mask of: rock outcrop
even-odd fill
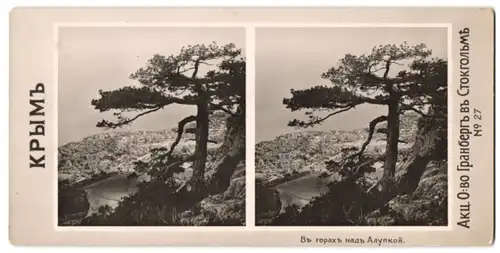
[[[447,182],[447,163],[437,164],[433,162],[425,167],[425,171],[415,191],[410,194],[399,195],[389,201],[383,211],[379,209],[369,214],[365,217],[365,222],[369,225],[380,225],[384,226],[395,225],[447,225],[447,201],[448,197]]]
[[[231,179],[229,187],[224,193],[210,196],[204,199],[195,206],[184,212],[180,215],[179,222],[182,225],[211,226],[240,226],[245,224],[245,175]]]
[[[228,117],[224,134],[224,140],[221,146],[217,150],[205,175],[206,184],[209,196],[203,199],[193,207],[181,214],[180,223],[184,225],[195,225],[199,226],[216,225],[222,225],[226,226],[237,225],[241,226],[245,224],[245,172],[245,118],[244,113]]]
[[[448,194],[447,151],[447,141],[446,118],[442,118],[438,115],[434,118],[421,118],[418,123],[419,129],[415,137],[415,141],[405,162],[400,165],[396,174],[397,195],[393,198],[382,208],[376,210],[368,215],[365,219],[366,223],[370,225],[406,225],[410,224],[415,225],[447,225]]]

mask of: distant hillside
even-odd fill
[[[88,137],[79,142],[66,144],[59,148],[59,179],[70,179],[59,184],[59,224],[67,226],[120,225],[165,225],[163,218],[168,216],[177,217],[168,224],[193,225],[242,225],[245,221],[245,160],[241,160],[228,175],[228,188],[208,196],[192,207],[179,214],[173,204],[182,207],[183,200],[175,200],[176,193],[174,191],[192,175],[191,165],[186,166],[183,174],[175,175],[171,181],[144,179],[151,175],[145,174],[135,178],[135,174],[125,175],[119,172],[134,172],[134,162],[138,160],[145,162],[151,161],[150,148],[157,147],[169,147],[176,137],[176,129],[161,131],[114,132],[100,134]],[[238,142],[230,142],[244,138],[244,125],[242,130],[231,125],[227,126],[227,115],[221,113],[211,117],[209,139],[217,143],[209,142],[206,177],[210,178],[213,173],[212,166],[224,153],[229,144],[244,145]],[[193,154],[195,144],[193,130],[196,124],[190,124],[185,127],[186,132],[173,153]],[[162,208],[161,217],[154,207]],[[158,194],[163,197],[157,199]],[[169,194],[170,199],[164,197]]]
[[[283,178],[292,174],[300,175],[306,172],[321,172],[326,170],[325,162],[339,155],[343,148],[356,147],[360,147],[366,139],[368,134],[368,129],[358,129],[349,131],[310,131],[298,132],[282,135],[273,140],[260,142],[256,146],[255,155],[256,177],[268,183],[276,181],[283,181]],[[409,113],[401,117],[401,121],[400,140],[408,143],[400,143],[400,149],[406,149],[411,146],[416,130],[417,114]],[[366,154],[376,154],[384,152],[386,143],[385,140],[386,135],[380,132],[375,134],[371,143],[366,150]],[[377,129],[383,129],[385,125],[381,124]]]
[[[90,177],[101,172],[129,172],[133,171],[133,162],[139,159],[142,160],[148,158],[151,148],[166,147],[168,148],[175,139],[177,134],[177,128],[159,131],[141,131],[129,132],[113,131],[105,132],[87,137],[78,142],[72,142],[59,147],[58,159],[58,163],[59,178],[74,181]],[[222,143],[225,129],[225,114],[217,114],[211,118],[210,135],[210,139],[217,143],[209,143],[209,147],[216,147]],[[182,140],[176,148],[176,152],[181,153],[192,153],[194,149],[194,134],[190,133],[184,133]],[[196,124],[189,124],[184,129],[194,128]]]

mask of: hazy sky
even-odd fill
[[[111,28],[101,27],[85,28],[67,27],[59,30],[59,143],[63,144],[72,141],[77,141],[88,136],[105,130],[95,127],[95,123],[103,119],[113,120],[111,113],[100,113],[90,105],[91,100],[98,97],[98,89],[111,90],[137,83],[127,77],[132,73],[144,66],[147,60],[157,53],[165,55],[175,54],[183,46],[191,44],[207,44],[215,41],[220,45],[228,43],[235,43],[237,47],[245,49],[245,28]],[[385,44],[399,44],[407,40],[409,44],[424,43],[433,50],[433,56],[446,58],[447,48],[447,33],[445,28],[256,28],[256,141],[271,139],[279,135],[297,130],[286,125],[291,118],[303,116],[302,112],[291,113],[282,103],[283,97],[289,97],[291,88],[298,89],[326,83],[319,75],[336,64],[346,53],[356,54],[367,53],[376,45]],[[141,118],[125,129],[136,130],[156,130],[174,127],[180,119],[193,112],[194,108],[175,105]],[[385,112],[385,108],[370,106],[361,106],[355,110],[332,117],[322,125],[314,128],[319,130],[336,129],[348,129],[365,127],[371,118]]]
[[[58,101],[59,113],[59,144],[75,141],[105,130],[95,127],[96,123],[102,119],[115,119],[108,113],[100,113],[91,106],[91,100],[98,97],[98,90],[113,90],[124,86],[135,85],[135,81],[128,79],[129,75],[145,65],[146,61],[156,54],[168,55],[177,53],[182,46],[197,44],[208,44],[214,41],[221,46],[227,43],[233,43],[244,51],[245,45],[245,28],[121,28],[99,27],[85,28],[66,27],[59,30],[59,81],[59,97]],[[126,129],[137,130],[153,130],[164,129],[176,126],[178,121],[193,112],[195,108],[173,105],[160,112],[156,112],[145,116],[139,119]]]
[[[446,28],[256,28],[256,109],[255,113],[256,121],[256,141],[268,140],[282,134],[298,130],[287,126],[288,121],[298,116],[303,117],[303,112],[290,112],[282,103],[284,97],[290,97],[290,89],[301,89],[329,83],[320,78],[321,74],[336,64],[346,53],[357,54],[369,53],[375,45],[400,44],[406,41],[411,45],[425,43],[433,52],[432,57],[447,58],[447,33]],[[341,130],[367,127],[370,120],[386,112],[386,107],[369,106],[360,106],[355,110],[350,111],[333,116],[321,125],[313,129],[326,130],[336,129]]]

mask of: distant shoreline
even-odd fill
[[[122,174],[126,174],[127,173],[111,172],[101,172],[101,174],[95,174],[89,178],[87,178],[81,181],[72,183],[67,179],[62,180],[58,180],[59,185],[63,182],[67,180],[67,186],[76,190],[84,190],[84,187],[86,187],[93,184],[98,182],[116,175]]]
[[[293,180],[310,175],[317,172],[311,171],[303,171],[293,174],[288,174],[289,176],[274,180],[266,184],[266,187],[270,188],[274,188],[277,186]]]

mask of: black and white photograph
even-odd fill
[[[350,7],[207,7],[95,7],[18,7],[9,12],[9,130],[9,205],[9,243],[15,246],[235,247],[362,248],[433,246],[456,247],[494,245],[495,232],[495,74],[495,11],[487,7]]]
[[[256,29],[255,138],[255,217],[257,226],[448,226],[448,128],[447,121],[448,44],[446,27],[262,27]]]
[[[245,226],[245,96],[246,76],[245,27],[121,27],[87,27],[67,26],[58,28],[58,187],[58,226]]]

